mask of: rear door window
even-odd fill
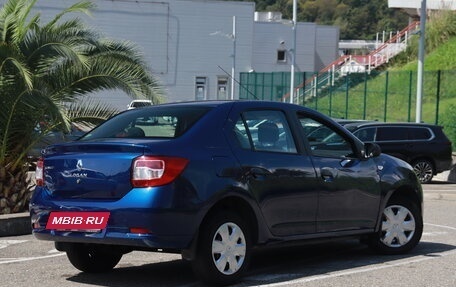
[[[267,110],[256,110],[242,113],[240,118],[237,121],[234,130],[237,139],[241,147],[245,149],[250,149],[258,151],[264,151],[290,153],[297,153],[296,146],[293,139],[291,131],[285,116],[281,111]]]
[[[432,138],[432,134],[430,130],[427,128],[409,128],[409,139],[412,140],[428,140]]]
[[[377,134],[376,141],[404,141],[408,140],[408,135],[407,137],[408,132],[406,127],[378,127],[377,130]]]
[[[134,102],[132,105],[132,107],[138,108],[141,107],[149,106],[152,104],[149,102]]]

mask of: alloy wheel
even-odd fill
[[[413,167],[414,171],[418,177],[419,181],[422,183],[426,183],[430,182],[433,176],[433,168],[431,164],[429,162],[425,161],[422,161],[415,163]]]

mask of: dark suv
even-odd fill
[[[445,135],[441,126],[421,123],[395,123],[373,122],[365,122],[346,124],[345,127],[357,137],[364,142],[374,142],[380,145],[383,152],[399,158],[411,164],[421,183],[429,183],[435,174],[451,169],[452,161],[452,149],[451,142]]]

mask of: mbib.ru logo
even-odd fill
[[[109,218],[110,212],[52,212],[47,222],[46,229],[50,229],[65,230],[69,229],[73,230],[98,229],[104,229],[106,226]]]

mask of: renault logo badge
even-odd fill
[[[83,165],[82,160],[78,160],[76,166],[77,170],[80,171],[83,169]]]

